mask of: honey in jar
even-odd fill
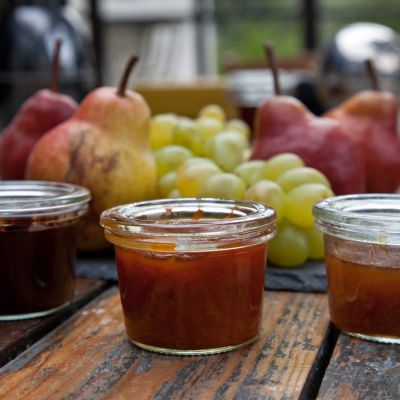
[[[76,242],[77,224],[81,216],[85,213],[90,196],[87,189],[74,185],[64,183],[29,181],[1,181],[0,187],[0,320],[13,320],[43,316],[55,312],[72,300],[75,283],[74,267],[76,255]]]
[[[145,349],[172,354],[205,354],[232,350],[250,343],[258,337],[263,305],[264,277],[266,263],[267,241],[274,232],[275,212],[262,204],[248,202],[202,199],[177,199],[137,203],[108,210],[103,213],[101,219],[107,237],[115,246],[117,268],[122,306],[127,335],[133,343]]]
[[[333,323],[345,333],[366,339],[390,343],[400,343],[400,195],[367,194],[363,195],[339,196],[317,203],[314,210],[318,225],[324,234],[330,317]]]

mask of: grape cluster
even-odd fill
[[[160,197],[205,197],[243,199],[265,203],[275,209],[277,216],[277,234],[269,243],[268,258],[271,263],[284,267],[294,267],[302,265],[309,259],[323,259],[324,250],[322,234],[315,229],[312,208],[315,202],[333,195],[329,181],[320,171],[306,166],[301,158],[291,153],[281,153],[267,160],[247,160],[250,153],[250,130],[246,123],[238,119],[226,120],[224,111],[218,105],[210,105],[203,108],[196,119],[192,119],[171,114],[161,114],[151,118],[150,141],[157,167],[158,177],[158,192]]]

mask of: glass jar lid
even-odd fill
[[[318,227],[323,233],[342,238],[366,242],[400,245],[400,195],[396,194],[360,194],[358,195],[350,195],[338,196],[322,200],[314,205],[313,211]]]
[[[140,202],[118,206],[105,211],[101,214],[100,223],[106,229],[106,233],[144,242],[175,243],[179,241],[186,244],[191,243],[206,243],[218,241],[235,241],[245,238],[262,237],[266,239],[270,238],[276,230],[275,225],[276,215],[273,209],[263,204],[249,201],[196,198],[183,198],[179,199],[164,199]]]
[[[88,203],[90,199],[90,193],[88,189],[77,185],[66,183],[42,181],[0,181],[0,226],[10,225],[21,219],[35,219],[43,218],[48,222],[52,220],[59,220],[61,216],[65,219],[78,217],[86,213]]]

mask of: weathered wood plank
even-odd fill
[[[325,295],[287,292],[266,292],[261,338],[252,345],[234,352],[202,357],[174,357],[145,352],[130,344],[125,335],[118,293],[116,288],[112,288],[14,360],[0,369],[0,398],[20,399],[29,394],[29,399],[96,399],[100,398],[139,399],[250,399],[297,399],[313,363],[329,322]]]
[[[68,318],[75,310],[91,300],[109,285],[105,282],[100,280],[96,280],[83,278],[78,278],[76,284],[74,299],[71,304],[56,314],[46,317],[18,321],[0,322],[0,366],[11,359],[17,354],[25,349],[30,344],[47,333],[61,322]]]
[[[324,339],[319,349],[312,368],[309,374],[301,392],[298,400],[308,400],[316,398],[327,367],[330,361],[333,352],[336,345],[339,334],[339,330],[331,323],[330,323]]]
[[[400,349],[398,345],[382,344],[363,340],[340,334],[339,338],[330,363],[327,369],[318,394],[318,399],[375,400],[392,400],[400,398]]]

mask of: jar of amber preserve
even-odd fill
[[[124,205],[102,212],[101,221],[107,239],[115,245],[117,267],[122,305],[127,335],[133,343],[145,349],[170,354],[203,354],[216,353],[235,349],[250,343],[258,337],[262,312],[267,241],[275,232],[275,211],[265,205],[252,202],[209,199],[165,199]]]
[[[87,189],[72,184],[38,181],[0,181],[0,320],[10,320],[39,317],[57,311],[72,299],[74,290],[74,267],[76,251],[76,226],[80,218],[86,211],[90,195]]]
[[[334,324],[344,332],[361,338],[390,343],[400,343],[400,195],[390,194],[364,194],[333,197],[317,203],[314,207],[314,214],[317,220],[317,225],[324,234],[330,316]]]

